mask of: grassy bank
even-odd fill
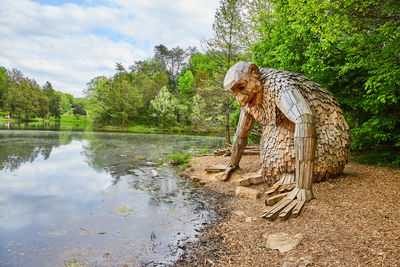
[[[161,127],[154,125],[146,125],[142,124],[122,126],[109,125],[99,126],[94,125],[92,121],[85,116],[77,115],[64,115],[59,119],[54,118],[52,117],[47,119],[39,118],[30,118],[29,120],[19,119],[5,119],[6,114],[0,113],[0,123],[12,125],[12,128],[19,129],[29,129],[62,130],[90,131],[109,132],[147,133],[160,134],[176,134],[199,135],[205,135],[222,136],[223,132],[223,129],[215,128],[209,130],[199,129],[189,126],[175,126]]]

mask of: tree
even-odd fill
[[[188,100],[193,97],[194,91],[193,85],[194,81],[194,77],[191,71],[189,70],[182,75],[178,78],[178,82],[177,86],[179,90],[179,92],[183,97],[183,98]]]
[[[273,4],[274,12],[270,14],[270,19],[266,19],[260,28],[262,37],[254,48],[254,60],[259,66],[278,68],[302,73],[324,86],[336,96],[341,104],[352,129],[354,140],[351,147],[361,149],[371,147],[384,146],[389,151],[399,151],[400,145],[400,37],[400,1],[375,0],[369,1],[356,0],[344,1],[317,0],[303,1],[299,0],[279,1],[275,0]],[[392,160],[400,162],[400,157],[391,156]]]
[[[83,115],[87,115],[84,104],[81,102],[79,103],[77,103],[74,108],[73,111],[73,113],[74,115],[79,114],[85,116]]]
[[[220,5],[215,14],[213,28],[214,32],[214,36],[207,41],[206,44],[210,51],[212,58],[218,65],[219,75],[212,80],[213,84],[209,84],[209,88],[213,88],[219,91],[220,93],[223,105],[220,105],[225,116],[225,135],[226,143],[230,143],[230,118],[231,106],[234,98],[223,90],[223,78],[234,62],[238,60],[243,50],[243,46],[241,43],[243,32],[243,22],[241,18],[241,14],[243,10],[243,0],[221,0]]]
[[[56,92],[49,81],[46,81],[45,85],[43,86],[43,90],[45,94],[48,98],[49,102],[48,108],[50,115],[55,117],[56,118],[60,118],[61,116],[61,96],[58,94]]]
[[[115,125],[119,124],[125,126],[129,119],[137,116],[138,109],[143,106],[142,97],[139,93],[138,88],[132,85],[129,80],[130,76],[126,73],[122,74],[120,73],[109,79],[103,76],[96,77],[88,84],[88,88],[85,92],[87,98],[89,99],[91,108],[94,115],[94,122],[98,125],[111,124]]]
[[[116,64],[116,68],[117,72],[121,73],[122,72],[126,72],[126,70],[124,66],[123,67],[122,63],[117,62]]]
[[[4,106],[7,94],[8,88],[9,78],[7,73],[7,69],[3,67],[0,67],[0,108],[2,108]]]
[[[186,62],[190,54],[195,52],[191,46],[186,50],[178,46],[174,48],[170,49],[161,44],[154,47],[155,56],[154,54],[154,59],[160,62],[164,69],[169,75],[173,85],[175,85],[175,80],[179,75],[181,71],[187,62]]]
[[[34,114],[44,119],[42,120],[44,121],[49,112],[49,99],[41,90],[37,97],[37,104],[35,108],[35,112]]]
[[[157,119],[158,122],[163,126],[170,124],[175,121],[176,117],[174,113],[177,107],[177,102],[175,98],[168,90],[166,86],[164,86],[157,95],[150,103],[151,106],[152,116]]]

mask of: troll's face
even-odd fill
[[[243,107],[247,105],[250,107],[252,107],[261,103],[262,93],[262,85],[259,79],[260,74],[259,70],[257,66],[251,63],[247,62],[239,62],[229,69],[225,77],[224,82],[224,86],[225,90],[233,94],[236,98],[239,105]]]

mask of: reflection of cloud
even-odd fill
[[[16,171],[0,171],[0,230],[10,231],[22,228],[31,224],[48,225],[66,218],[72,221],[80,221],[91,213],[102,213],[106,210],[115,210],[115,206],[120,203],[136,211],[141,218],[155,218],[155,212],[162,219],[166,207],[180,209],[188,209],[187,204],[193,201],[191,194],[189,199],[181,193],[186,190],[184,185],[176,184],[174,172],[167,168],[157,168],[160,177],[153,177],[151,171],[154,167],[142,167],[137,175],[128,175],[126,170],[132,170],[134,165],[141,165],[133,159],[138,155],[143,155],[147,160],[154,149],[160,155],[172,151],[186,148],[192,144],[203,140],[204,144],[220,140],[206,137],[185,137],[154,135],[116,134],[96,134],[92,135],[90,141],[73,140],[69,144],[53,147],[50,157],[46,160],[42,157],[38,157],[31,163],[22,164]],[[21,132],[20,142],[33,142],[32,133]],[[34,140],[43,143],[47,140],[52,144],[60,145],[41,131],[43,136]],[[71,139],[83,138],[81,134],[74,134]],[[117,178],[112,176],[113,171],[118,174],[118,183],[114,182]],[[7,155],[15,148],[11,146],[7,151]],[[96,214],[103,218],[108,218],[108,214],[104,215]],[[147,229],[148,225],[144,222],[142,227]],[[88,158],[93,165],[87,165]],[[192,210],[188,210],[187,214],[193,214]],[[16,140],[10,140],[11,145]],[[121,154],[128,155],[120,158]]]
[[[83,143],[74,140],[71,144],[53,149],[51,157],[47,160],[39,158],[34,162],[34,167],[30,164],[24,165],[10,175],[0,174],[0,178],[4,181],[0,185],[1,191],[10,189],[17,193],[30,192],[32,196],[49,195],[54,195],[61,198],[67,196],[71,198],[83,201],[91,199],[93,195],[98,193],[99,189],[108,184],[109,184],[111,177],[104,173],[99,173],[87,166],[79,152]],[[57,180],[56,183],[51,180]]]
[[[32,223],[47,224],[54,219],[54,214],[64,214],[71,213],[71,209],[73,206],[68,203],[63,199],[56,196],[34,196],[27,194],[21,194],[10,191],[4,191],[2,194],[2,198],[7,200],[7,205],[0,205],[0,215],[4,215],[0,219],[0,229],[10,231],[16,230],[24,227]]]
[[[80,154],[82,142],[78,141],[74,141],[67,145],[54,148],[50,158],[46,160],[42,158],[38,158],[31,164],[22,165],[20,168],[13,172],[0,172],[0,203],[7,203],[4,205],[0,205],[0,214],[6,218],[0,218],[0,227],[10,230],[17,229],[28,225],[33,222],[41,224],[47,224],[54,218],[55,214],[72,214],[71,209],[76,209],[76,203],[89,203],[95,199],[97,194],[101,192],[103,187],[107,186],[113,178],[105,173],[100,173],[88,167]]]

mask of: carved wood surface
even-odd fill
[[[339,104],[332,94],[316,83],[299,74],[266,68],[260,69],[253,64],[246,62],[239,62],[228,71],[224,81],[224,86],[226,90],[234,94],[238,103],[242,108],[232,150],[231,160],[223,175],[223,180],[227,180],[231,172],[239,167],[239,162],[247,144],[247,139],[255,120],[259,121],[263,128],[262,138],[260,144],[260,159],[261,173],[265,181],[270,184],[277,182],[267,193],[267,204],[276,203],[272,208],[263,213],[262,217],[273,220],[278,216],[284,220],[292,214],[297,216],[305,202],[313,199],[312,185],[313,181],[322,181],[341,174],[347,161],[351,137],[348,125]],[[291,191],[287,195],[284,191]]]
[[[306,104],[310,109],[315,121],[316,135],[316,148],[313,165],[306,166],[312,169],[313,181],[322,181],[341,174],[347,161],[351,137],[348,125],[339,104],[332,94],[316,83],[301,75],[285,71],[262,68],[260,79],[263,83],[264,89],[262,103],[253,107],[245,106],[245,111],[252,115],[263,127],[263,134],[260,146],[260,163],[263,175],[267,178],[271,177],[275,181],[279,181],[281,173],[294,173],[296,168],[294,138],[296,128],[295,123],[291,121],[280,110],[289,110],[293,117],[300,117],[302,111],[298,101],[306,101]],[[314,142],[310,135],[301,137],[305,143]],[[308,122],[304,122],[296,127],[306,127]],[[292,102],[292,106],[282,107],[287,104]],[[302,132],[308,132],[302,128]],[[307,154],[311,152],[303,151]]]

